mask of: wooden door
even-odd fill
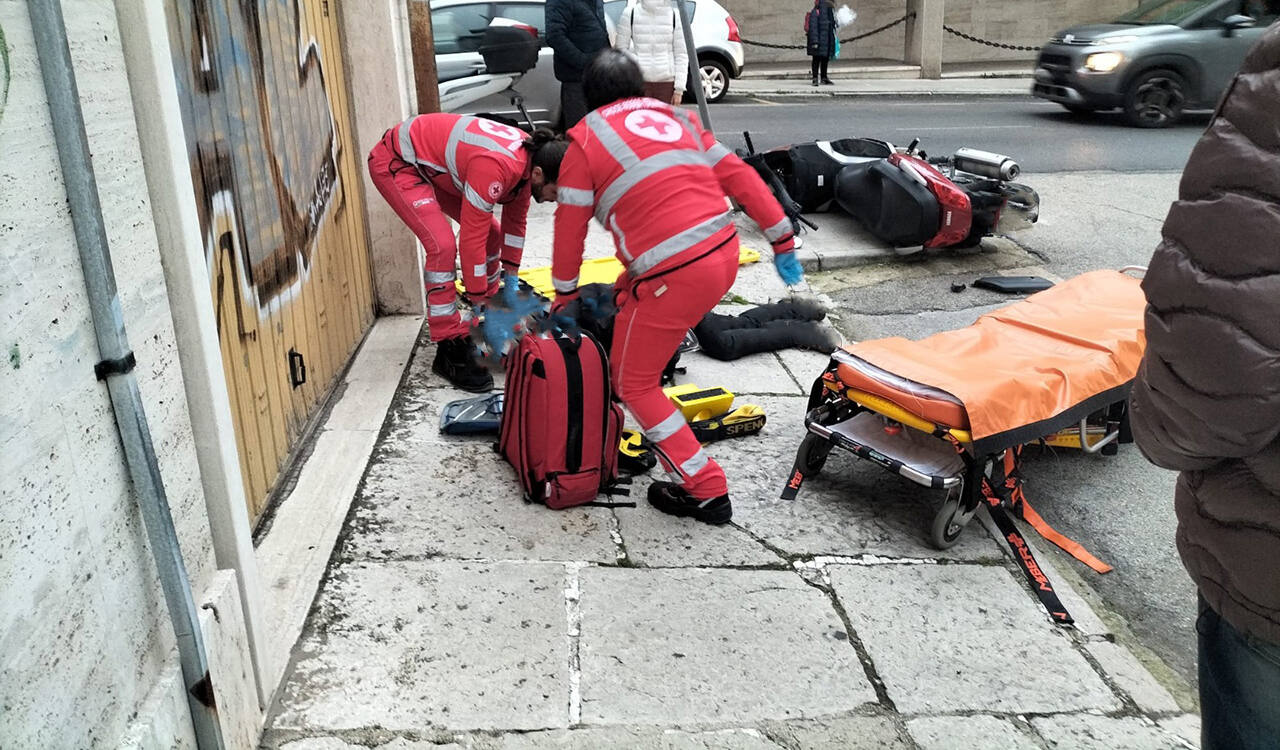
[[[353,142],[336,13],[329,0],[166,0],[172,50],[213,300],[251,518],[256,521],[306,423],[373,321],[372,285],[359,175],[365,159]]]

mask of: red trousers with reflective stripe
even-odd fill
[[[689,265],[661,275],[634,283],[624,275],[617,283],[617,312],[611,353],[612,375],[616,392],[646,434],[654,441],[659,458],[672,480],[679,482],[694,498],[709,499],[727,493],[727,482],[722,468],[707,455],[661,387],[661,372],[689,330],[727,294],[737,275],[739,252],[736,236],[725,245]]]
[[[371,151],[368,158],[368,169],[374,185],[393,210],[412,231],[424,247],[428,329],[432,342],[468,334],[457,307],[456,280],[457,247],[454,234],[448,218],[458,221],[461,211],[461,197],[444,185],[449,179],[447,175],[439,176],[440,190],[424,178],[415,166],[401,159],[392,146],[397,128],[391,128]],[[497,218],[491,224],[486,242],[488,294],[495,293],[499,284],[502,235]]]

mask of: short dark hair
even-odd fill
[[[568,141],[562,136],[546,128],[536,128],[522,145],[530,152],[530,158],[533,166],[541,169],[545,178],[549,183],[558,181],[559,169],[568,147]]]
[[[593,110],[621,99],[644,96],[644,81],[642,72],[638,63],[630,54],[613,48],[605,48],[592,59],[584,71],[582,85],[588,107]]]

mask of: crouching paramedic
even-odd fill
[[[591,113],[568,133],[570,145],[561,167],[555,221],[553,279],[558,307],[575,297],[587,226],[592,214],[613,234],[617,255],[627,269],[615,286],[618,307],[611,348],[611,366],[615,391],[639,423],[673,482],[656,482],[649,488],[649,502],[662,511],[711,523],[726,523],[732,513],[724,472],[703,450],[685,421],[660,388],[660,374],[689,329],[719,302],[735,281],[739,256],[737,235],[725,193],[736,199],[772,242],[779,272],[790,285],[803,277],[794,255],[791,223],[757,174],[700,127],[694,116],[657,100],[643,97],[643,75],[634,60],[619,50],[604,50],[585,70],[583,87]]]
[[[457,305],[455,264],[460,257],[464,287],[471,301],[479,304],[496,294],[504,271],[507,285],[515,285],[523,250],[530,197],[540,202],[554,200],[558,168],[568,143],[546,129],[529,134],[514,127],[478,117],[441,113],[415,116],[389,129],[369,153],[368,168],[374,185],[424,246],[428,328],[431,340],[438,344],[432,370],[460,389],[483,392],[493,387],[493,377],[478,361]],[[456,244],[447,216],[461,225]],[[497,205],[502,205],[501,224],[492,214]]]

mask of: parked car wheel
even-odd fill
[[[724,98],[729,88],[730,77],[727,67],[719,61],[712,59],[701,59],[700,64],[700,71],[704,94],[708,102],[717,102]]]
[[[1170,70],[1158,69],[1142,73],[1131,82],[1125,94],[1124,109],[1126,120],[1134,126],[1148,128],[1168,127],[1180,119],[1183,109],[1187,102],[1187,84],[1181,76]]]

